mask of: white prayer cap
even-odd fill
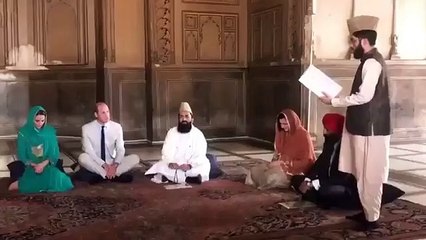
[[[180,105],[179,112],[188,112],[192,114],[193,114],[190,106],[188,102],[182,102]]]
[[[364,30],[369,30],[376,31],[379,19],[378,17],[365,15],[360,15],[347,20],[347,23],[350,34],[352,35],[356,32]]]

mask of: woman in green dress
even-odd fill
[[[19,160],[25,164],[25,170],[23,176],[9,186],[9,190],[19,190],[20,193],[58,192],[64,192],[72,189],[73,185],[69,176],[62,172],[55,166],[59,157],[59,148],[55,129],[51,125],[47,124],[47,114],[44,108],[40,106],[33,106],[30,111],[26,123],[18,132],[17,146],[18,150],[17,155]]]

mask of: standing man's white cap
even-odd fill
[[[179,111],[180,113],[183,112],[188,112],[192,114],[193,114],[190,106],[188,102],[182,102],[180,105]]]

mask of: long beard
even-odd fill
[[[178,122],[178,124],[177,128],[178,132],[182,133],[186,133],[190,132],[192,127],[192,123],[185,121],[181,121],[183,122]]]
[[[360,44],[354,49],[353,54],[355,59],[360,59],[362,58],[364,54],[364,50]]]

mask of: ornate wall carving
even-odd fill
[[[187,3],[197,3],[214,4],[233,5],[239,5],[239,0],[182,0],[182,2]]]
[[[193,12],[183,11],[182,15],[183,17],[182,25],[183,33],[183,62],[189,63],[206,62],[218,63],[223,62],[238,62],[238,14],[220,14],[204,12]]]
[[[105,61],[110,63],[114,63],[116,59],[115,50],[115,13],[114,15],[115,7],[115,0],[104,0],[103,10],[104,18],[104,44],[105,52],[104,50],[105,57]]]
[[[77,64],[84,65],[88,63],[87,40],[87,1],[81,0],[38,0],[34,2],[34,12],[35,20],[34,24],[35,44],[35,49],[38,54],[36,62],[40,65],[62,65]],[[66,41],[66,47],[63,45]]]
[[[281,51],[282,53],[283,40],[282,33],[283,29],[282,12],[282,6],[276,6],[276,7],[265,10],[258,11],[251,14],[250,19],[251,17],[251,32],[251,44],[250,48],[251,52],[250,61],[253,62],[268,62],[280,61],[282,57]]]
[[[175,63],[174,50],[174,0],[155,0],[153,6],[154,4],[154,11],[153,22],[155,23],[154,36],[154,43],[153,62],[161,64],[171,64]]]

